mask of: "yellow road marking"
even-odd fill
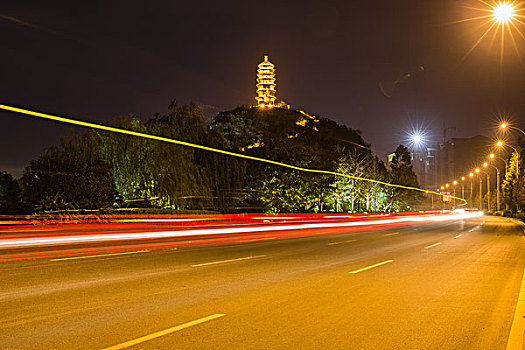
[[[64,258],[50,259],[50,261],[60,261],[67,260],[84,259],[89,258],[104,257],[111,256],[124,255],[137,254],[149,252],[149,250],[142,250],[138,251],[127,252],[115,253],[102,254],[94,255],[82,256],[70,257]]]
[[[524,336],[525,330],[525,269],[524,271],[521,287],[517,303],[513,321],[510,332],[506,348],[506,350],[512,350],[523,349]]]
[[[239,240],[235,242],[237,243],[244,243],[253,242],[262,241],[278,239],[275,237],[270,237],[268,238],[251,239],[249,240]]]
[[[456,236],[452,238],[456,239],[462,236],[464,234],[459,234]]]
[[[336,245],[340,244],[354,242],[358,240],[352,239],[349,240],[341,241],[329,243],[326,245]]]
[[[104,350],[117,350],[127,348],[143,342],[151,340],[174,332],[209,321],[225,316],[225,314],[214,314],[209,316],[192,321],[170,328],[157,332],[148,335],[132,340],[103,349]]]
[[[424,249],[429,249],[433,247],[437,246],[441,244],[441,242],[439,242],[434,244],[424,247],[426,248]]]
[[[392,233],[384,234],[384,236],[398,235],[399,233],[400,232],[396,232]]]
[[[190,265],[193,267],[197,267],[225,263],[239,261],[253,259],[267,256],[265,255],[259,255],[257,256],[252,256],[240,258],[226,260],[211,262],[198,264]]]
[[[388,260],[372,265],[356,270],[349,272],[350,274],[354,274],[371,269],[379,266],[387,264],[393,262],[393,260]]]

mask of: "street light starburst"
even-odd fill
[[[512,4],[508,3],[500,3],[495,7],[494,12],[494,17],[495,21],[502,23],[510,22],[513,18],[514,12],[514,7]]]
[[[523,6],[524,2],[521,0],[508,1],[508,0],[489,1],[485,0],[479,0],[481,5],[476,7],[464,7],[477,13],[471,17],[453,23],[457,23],[475,21],[483,21],[480,27],[485,29],[481,36],[472,46],[462,58],[462,62],[476,49],[485,38],[491,37],[490,41],[491,45],[499,40],[500,68],[502,69],[506,42],[509,39],[523,67],[523,62],[517,42],[520,38],[525,41],[525,35],[521,29],[525,24],[525,17],[523,13],[525,10]]]

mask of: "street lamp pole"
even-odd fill
[[[482,199],[482,177],[480,173],[479,178],[479,193],[480,197],[479,202],[480,210],[484,209],[483,208]]]
[[[496,171],[497,177],[497,210],[500,211],[500,172],[499,168],[496,168],[497,172]]]
[[[462,196],[463,200],[465,199],[465,195],[464,186],[465,177],[464,176],[462,177],[461,178],[462,192]]]
[[[470,180],[470,197],[469,201],[470,205],[473,205],[473,177],[475,175],[471,172],[470,174],[469,172]]]

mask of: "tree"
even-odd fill
[[[405,186],[419,188],[416,176],[412,168],[410,154],[407,148],[403,145],[399,145],[396,150],[391,165],[391,169],[389,173],[389,183]],[[395,187],[389,187],[387,191],[388,195],[388,200],[387,209],[395,211],[404,211],[412,205],[416,204],[422,200],[421,195],[412,190]]]
[[[0,214],[11,214],[16,213],[21,211],[21,191],[17,182],[11,175],[5,172],[0,172]]]
[[[509,164],[502,187],[503,197],[504,201],[510,208],[512,212],[516,212],[521,206],[520,204],[525,203],[525,183],[523,177],[524,173],[523,170],[523,158],[521,154],[521,149],[517,148],[511,155],[509,160]]]
[[[99,150],[96,132],[89,132],[82,135],[72,135],[63,139],[59,146],[52,146],[43,154],[31,162],[29,166],[25,168],[22,179],[24,199],[32,209],[41,210],[94,209],[98,209],[114,205],[116,193],[111,168],[102,158]]]

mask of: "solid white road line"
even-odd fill
[[[525,319],[525,269],[524,271],[520,291],[517,303],[513,321],[510,332],[506,348],[506,350],[514,350],[523,349],[524,347]]]
[[[72,260],[81,259],[94,258],[111,256],[126,255],[137,254],[149,252],[149,250],[141,250],[139,251],[125,252],[117,253],[99,254],[95,255],[91,255],[79,256],[62,258],[50,259],[50,261],[57,261]]]
[[[440,242],[433,244],[425,247],[425,249],[429,249],[433,247],[437,246],[441,244]]]
[[[371,269],[379,266],[387,264],[393,262],[393,260],[388,260],[372,265],[356,270],[349,272],[350,274],[354,274]]]
[[[202,318],[189,322],[170,328],[157,332],[148,335],[132,340],[103,349],[104,350],[118,350],[130,347],[162,336],[196,325],[219,318],[225,316],[225,314],[215,314]]]
[[[462,236],[464,234],[459,234],[454,237],[452,238],[456,239]]]
[[[328,246],[341,244],[346,243],[354,242],[358,240],[352,239],[348,240],[335,242],[332,242],[327,244]]]
[[[212,265],[238,261],[247,260],[263,257],[267,256],[265,255],[260,255],[256,256],[252,256],[240,258],[226,260],[210,262],[206,263],[196,264],[190,266],[195,267],[196,267]]]

